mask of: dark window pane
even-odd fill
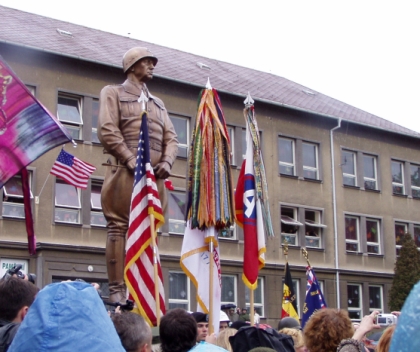
[[[65,97],[58,97],[58,109],[57,113],[58,117],[61,121],[71,122],[76,123],[81,125],[82,121],[79,109],[79,101],[76,99],[69,98]]]
[[[354,175],[355,175],[355,165],[354,163],[355,157],[354,153],[346,151],[343,151],[342,154],[342,169],[343,173]]]
[[[364,183],[365,190],[366,189],[374,190],[377,189],[376,182],[376,181],[369,180],[365,180]]]
[[[378,233],[379,231],[378,226],[378,222],[376,221],[367,220],[366,222],[367,240],[369,242],[379,242]]]
[[[363,159],[364,169],[364,176],[370,178],[376,179],[375,164],[375,158],[371,156],[364,155]]]
[[[372,308],[382,308],[382,302],[381,287],[371,286],[369,288],[369,307]]]
[[[356,285],[347,285],[347,291],[348,303],[348,307],[355,308],[360,308],[360,286]]]
[[[357,232],[357,218],[346,217],[345,220],[345,227],[346,239],[351,240],[356,240],[358,239]]]
[[[292,164],[294,163],[293,152],[293,141],[287,139],[279,138],[279,157],[281,162],[284,162]]]
[[[222,303],[223,302],[235,302],[235,278],[232,276],[222,276],[221,298]]]
[[[392,182],[394,182],[402,184],[403,177],[402,176],[402,164],[399,162],[395,162],[393,161],[391,165],[392,171]]]
[[[395,224],[395,233],[396,245],[402,245],[401,240],[402,240],[402,236],[406,233],[406,226],[403,224]]]
[[[418,247],[420,248],[420,226],[414,226],[414,239],[417,246]]]
[[[353,176],[343,175],[343,181],[344,185],[352,186],[356,186],[356,178]]]
[[[304,143],[302,144],[303,152],[303,165],[315,168],[317,167],[316,158],[316,145]]]
[[[410,169],[411,171],[411,182],[412,186],[420,187],[420,166],[416,165],[411,165]]]
[[[183,299],[188,300],[188,286],[187,277],[184,273],[180,273],[170,272],[169,275],[169,299]]]

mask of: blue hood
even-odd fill
[[[108,351],[125,352],[111,320],[108,315],[103,303],[94,287],[84,282],[63,282],[48,285],[39,292],[34,302],[30,308],[19,329],[8,352],[17,352],[30,351],[36,352],[51,351],[68,352],[96,351],[104,352]]]

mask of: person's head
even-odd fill
[[[284,328],[279,331],[279,333],[286,334],[292,337],[293,339],[295,352],[303,352],[306,350],[305,347],[302,331],[294,328]]]
[[[247,314],[247,309],[246,308],[242,308],[242,314]]]
[[[341,340],[352,337],[354,331],[352,323],[348,315],[348,312],[339,309],[325,308],[317,311],[310,317],[305,326],[303,334],[306,348],[312,352],[335,351]]]
[[[281,330],[285,328],[301,329],[300,323],[294,318],[290,317],[286,317],[282,319],[281,319],[278,324],[278,330]]]
[[[230,320],[226,313],[222,311],[220,311],[219,329],[219,332],[224,330],[228,328],[230,323]]]
[[[221,347],[231,352],[233,351],[229,341],[229,337],[232,336],[234,336],[236,334],[237,330],[232,328],[226,328],[218,334],[216,342],[217,346]]]
[[[232,304],[224,304],[221,306],[221,310],[225,312],[228,316],[233,316],[235,313],[236,305]]]
[[[208,322],[208,315],[204,313],[200,312],[195,312],[191,314],[196,321],[197,325],[197,342],[204,341],[205,341],[206,338],[208,334],[209,323]]]
[[[379,340],[375,351],[378,352],[388,352],[390,349],[392,336],[393,336],[396,326],[396,324],[392,324],[394,325],[389,326],[383,333]]]
[[[184,352],[188,351],[195,346],[197,335],[197,323],[191,314],[180,308],[176,308],[167,312],[167,314],[162,317],[159,328],[161,347],[161,352]]]
[[[123,346],[127,352],[150,352],[152,343],[152,334],[150,326],[146,322],[143,317],[137,314],[129,312],[125,312],[120,314],[114,314],[112,318],[115,328],[121,340]]]
[[[134,47],[126,52],[123,57],[123,69],[127,77],[131,77],[140,82],[146,82],[153,78],[153,70],[159,60],[146,48],[142,47]]]
[[[8,277],[10,278],[0,280],[0,319],[6,320],[12,322],[21,322],[25,316],[34,300],[36,295],[39,290],[35,285],[28,281],[15,277]]]

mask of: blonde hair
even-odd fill
[[[396,325],[394,324],[385,329],[384,331],[378,342],[376,350],[376,352],[388,352],[390,349],[391,341]]]
[[[279,333],[287,334],[293,338],[295,350],[296,349],[304,346],[304,341],[302,332],[300,330],[292,328],[284,328],[280,330],[279,329]]]
[[[230,336],[234,336],[236,334],[237,330],[232,328],[228,328],[226,329],[225,329],[218,334],[216,342],[216,345],[225,349],[229,351],[229,352],[233,352],[233,350],[230,344],[229,339]]]

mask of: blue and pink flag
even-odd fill
[[[0,55],[0,188],[12,177],[29,164],[54,147],[70,142],[72,139],[70,135],[67,131],[55,117],[49,113],[45,107],[34,97],[11,69]]]

